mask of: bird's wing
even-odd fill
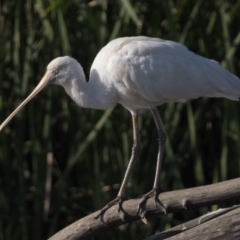
[[[144,37],[128,38],[121,42],[116,41],[117,45],[114,51],[110,55],[106,65],[107,74],[111,77],[122,98],[127,94],[134,96],[139,99],[144,99],[147,101],[158,104],[174,101],[182,101],[203,96],[214,97],[226,97],[233,100],[238,100],[240,93],[240,82],[238,78],[224,69],[216,62],[196,55],[180,44],[174,42]]]

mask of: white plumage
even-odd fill
[[[139,37],[128,37],[115,39],[100,50],[91,67],[89,83],[86,82],[82,68],[75,60],[69,57],[56,58],[48,65],[47,69],[57,69],[57,77],[56,84],[60,84],[79,106],[98,109],[105,109],[113,106],[119,103],[131,110],[146,109],[150,109],[165,103],[174,101],[180,102],[195,98],[204,97],[224,97],[234,100],[238,100],[240,96],[240,82],[238,78],[220,66],[218,62],[204,58],[193,53],[181,44],[170,41],[165,41],[157,38]],[[63,77],[65,82],[61,81]]]
[[[165,141],[165,135],[156,107],[167,102],[181,102],[191,99],[202,97],[224,97],[233,100],[239,100],[240,94],[240,82],[239,78],[229,72],[219,65],[219,63],[194,54],[181,44],[156,38],[142,37],[127,37],[115,39],[109,43],[99,52],[94,61],[91,68],[89,82],[86,81],[84,73],[80,64],[74,59],[70,57],[60,57],[53,60],[47,67],[47,71],[39,84],[29,96],[5,121],[0,127],[0,131],[22,107],[36,95],[43,88],[50,83],[62,85],[70,97],[81,107],[99,109],[106,109],[120,103],[131,112],[133,120],[133,132],[134,142],[132,154],[122,185],[118,194],[117,198],[103,208],[99,216],[111,206],[118,203],[120,208],[124,197],[126,186],[135,160],[139,150],[140,143],[137,122],[137,116],[140,109],[148,109],[152,112],[157,128],[159,136],[159,148],[157,160],[157,164],[153,190],[144,195],[142,202],[139,206],[139,211],[142,207],[142,204],[150,197],[154,197],[156,202],[159,190],[158,185]]]

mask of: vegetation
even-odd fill
[[[132,130],[130,113],[121,106],[105,111],[79,108],[65,93],[61,87],[49,86],[22,110],[0,135],[0,239],[9,240],[45,239],[74,221],[99,209],[116,196],[131,154],[132,140]],[[4,120],[21,101],[31,92],[45,72],[45,68],[49,61],[58,56],[69,55],[81,62],[87,77],[95,55],[109,40],[123,36],[144,35],[177,41],[182,43],[197,54],[216,60],[236,75],[240,76],[239,45],[240,1],[178,0],[107,0],[64,0],[49,1],[43,0],[1,0],[0,8],[0,123]],[[239,103],[223,99],[209,99],[203,98],[182,104],[178,103],[166,104],[158,108],[168,135],[161,178],[161,187],[166,191],[203,185],[238,177],[240,172],[240,124],[240,112]],[[157,135],[153,120],[147,111],[140,118],[142,151],[128,189],[128,197],[135,197],[150,190],[152,186],[157,148]],[[205,208],[198,211],[192,211],[176,214],[171,214],[150,220],[150,224],[146,226],[139,222],[123,226],[96,238],[99,239],[140,239],[205,213],[210,210]],[[45,182],[51,180],[46,173],[47,166],[52,167],[51,198],[45,195]],[[48,152],[54,154],[54,161],[52,165],[46,162]],[[50,199],[50,209],[46,206]]]

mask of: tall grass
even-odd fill
[[[78,108],[61,88],[50,86],[22,110],[0,135],[0,239],[45,239],[70,223],[102,207],[116,195],[130,157],[132,144],[132,130],[130,113],[120,106],[105,112]],[[145,35],[173,40],[183,43],[196,53],[219,61],[232,72],[240,76],[239,49],[240,36],[239,31],[240,1],[188,1],[153,1],[134,0],[104,1],[49,1],[41,0],[35,1],[3,0],[0,5],[0,121],[2,122],[10,113],[31,91],[41,78],[49,61],[57,56],[70,55],[80,61],[87,77],[92,62],[99,49],[112,39],[123,36]],[[221,181],[239,176],[240,170],[239,156],[240,116],[239,104],[225,99],[208,99],[204,98],[185,103],[172,103],[161,106],[159,110],[168,135],[161,178],[161,187],[166,191],[207,184]],[[151,115],[147,112],[140,116],[142,152],[128,189],[128,196],[135,197],[152,189],[157,149],[157,134]],[[130,224],[105,234],[96,239],[140,239],[152,234],[158,229],[163,230],[183,221],[196,217],[209,209],[204,209],[200,211],[172,214],[153,220],[151,226],[143,226],[141,222]],[[52,181],[50,199],[46,197],[45,185],[46,181]],[[47,162],[47,154],[52,152],[54,156],[53,166]],[[45,171],[52,167],[52,180]],[[44,202],[50,201],[50,209],[44,208]]]

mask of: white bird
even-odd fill
[[[156,170],[153,188],[150,192],[144,195],[140,204],[137,210],[142,210],[143,205],[149,197],[153,197],[157,203],[159,188],[159,179],[166,136],[158,113],[156,107],[165,103],[172,102],[183,102],[189,99],[193,99],[201,97],[224,97],[235,101],[239,100],[240,94],[240,79],[220,66],[218,62],[196,55],[190,51],[184,46],[178,43],[154,38],[140,36],[138,37],[127,37],[115,39],[102,48],[96,57],[92,65],[90,73],[90,80],[87,82],[81,65],[74,59],[68,56],[56,58],[49,63],[46,73],[38,85],[23,103],[4,121],[0,127],[0,132],[4,127],[24,105],[46,86],[51,83],[63,86],[68,95],[80,106],[85,108],[104,109],[115,106],[118,102],[131,112],[133,124],[133,136],[134,140],[131,158],[118,194],[116,199],[105,206],[97,217],[101,215],[114,204],[119,204],[119,212],[125,197],[126,187],[135,161],[140,149],[140,144],[137,120],[139,112],[143,109],[149,109],[154,118],[158,133],[158,152]]]

